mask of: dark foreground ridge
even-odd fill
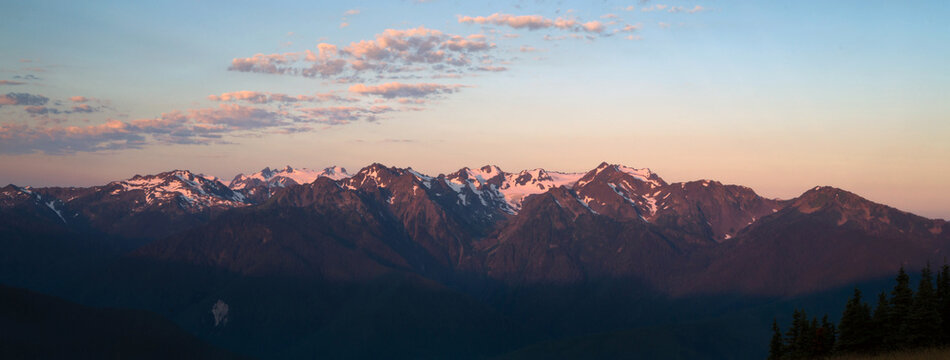
[[[118,358],[123,359],[159,359],[182,358],[234,359],[244,358],[208,344],[183,330],[172,322],[156,314],[140,310],[91,308],[53,297],[22,289],[0,286],[0,357],[7,359],[45,358],[94,359]]]

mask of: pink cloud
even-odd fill
[[[233,59],[229,70],[244,72],[280,73],[285,73],[288,69],[279,65],[287,64],[296,61],[297,53],[273,54],[266,55],[260,53],[248,58],[237,58]]]
[[[614,30],[616,32],[632,32],[640,30],[643,26],[641,22],[636,24],[625,24],[622,28]]]
[[[506,71],[509,70],[505,67],[499,66],[483,66],[478,68],[479,71],[498,72]]]
[[[582,26],[583,29],[588,32],[598,33],[602,32],[605,28],[604,24],[599,21],[589,21],[591,22],[584,23]]]
[[[535,52],[542,51],[538,49],[527,45],[522,45],[519,49],[519,51],[525,53]]]
[[[266,103],[269,101],[267,93],[252,91],[237,91],[235,92],[222,93],[221,95],[209,95],[207,99],[214,101],[230,101],[241,100],[256,103]]]
[[[43,152],[49,154],[66,154],[70,153],[135,148],[141,147],[143,137],[130,131],[129,124],[116,120],[109,120],[101,124],[86,126],[47,126],[33,127],[21,124],[0,124],[0,137],[6,145],[0,148],[0,152],[5,153],[22,154],[38,152]]]
[[[362,84],[357,84],[350,87],[349,91],[353,93],[364,95],[377,95],[386,98],[407,98],[411,97],[415,98],[426,97],[431,95],[455,93],[462,85],[446,85],[430,83],[409,84],[393,82],[383,84],[374,86],[369,86]]]
[[[202,144],[225,143],[229,137],[257,134],[285,134],[312,130],[308,124],[342,125],[357,121],[377,121],[382,114],[400,111],[415,111],[421,108],[395,108],[386,104],[371,104],[306,108],[296,107],[273,107],[257,103],[266,100],[270,102],[317,101],[352,101],[347,98],[331,93],[295,96],[248,91],[240,91],[210,96],[217,101],[251,101],[255,106],[246,106],[234,103],[223,103],[215,107],[166,112],[155,118],[145,118],[128,121],[110,120],[100,124],[84,126],[63,126],[60,119],[36,121],[33,125],[10,123],[0,124],[0,139],[5,144],[0,149],[0,153],[35,153],[60,154],[141,148],[148,145],[175,144]],[[422,97],[431,93],[455,91],[456,85],[415,84],[407,86],[385,84],[378,87],[366,87],[368,93],[385,97],[389,94],[410,97]],[[25,105],[35,114],[59,113],[62,111],[39,105]],[[87,104],[73,105],[73,112],[87,112],[97,110]],[[421,99],[399,103],[420,105],[425,102]],[[10,96],[8,102],[17,101],[25,96]]]
[[[218,108],[207,108],[203,109],[189,110],[190,116],[197,126],[212,129],[232,129],[236,130],[269,127],[278,125],[284,120],[275,113],[262,108],[248,107],[235,104],[220,104]]]
[[[347,62],[341,58],[337,46],[326,43],[321,43],[317,45],[318,53],[315,53],[310,50],[306,50],[305,60],[314,64],[300,71],[302,75],[308,77],[317,77],[315,76],[327,77],[339,74],[343,72]]]
[[[470,55],[495,48],[495,44],[488,42],[485,36],[480,34],[465,36],[447,34],[438,30],[421,27],[403,30],[387,29],[372,39],[353,42],[341,49],[332,44],[322,43],[317,46],[317,51],[305,50],[302,54],[303,64],[299,63],[297,53],[263,55],[259,54],[252,57],[234,59],[229,69],[235,71],[301,75],[308,77],[334,78],[338,80],[351,81],[363,72],[375,72],[377,77],[402,72],[421,72],[425,71],[446,72],[450,68],[464,68],[471,64]]]
[[[485,50],[494,46],[494,44],[487,43],[485,40],[485,36],[480,34],[475,34],[464,38],[460,36],[453,36],[449,39],[443,42],[443,46],[453,51],[478,51]]]
[[[294,96],[281,93],[275,93],[252,91],[237,91],[233,92],[226,92],[219,95],[209,95],[208,99],[212,101],[226,102],[243,101],[256,104],[266,104],[275,102],[280,103],[310,102],[315,101],[347,101],[347,99],[341,98],[332,94],[318,94],[313,96],[307,95],[300,95]]]

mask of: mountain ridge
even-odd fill
[[[180,170],[144,175],[87,188],[34,188],[9,185],[0,189],[0,264],[0,282],[59,291],[90,305],[138,308],[162,314],[209,342],[258,357],[278,353],[292,359],[322,348],[352,355],[344,344],[372,343],[412,358],[448,355],[457,343],[484,355],[513,350],[514,344],[659,324],[693,316],[816,294],[888,276],[898,268],[939,262],[950,250],[950,223],[908,213],[833,187],[814,187],[789,200],[768,199],[747,187],[706,180],[668,183],[650,170],[603,163],[585,173],[565,173],[536,169],[508,173],[492,165],[431,176],[414,170],[374,163],[344,177],[318,176],[304,184],[279,179],[271,184],[230,188],[215,178]],[[411,335],[398,332],[422,317],[417,333],[441,338],[419,349],[389,342],[393,335],[410,342]],[[208,313],[219,300],[229,303],[234,314],[230,325],[219,326]],[[442,333],[443,315],[460,320],[453,328],[459,336]],[[273,179],[300,170],[287,167],[259,172]],[[263,343],[258,336],[281,341]]]

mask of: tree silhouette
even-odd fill
[[[910,286],[910,280],[902,265],[899,270],[896,280],[897,283],[891,293],[891,298],[889,301],[889,315],[888,319],[885,323],[884,336],[883,342],[886,349],[893,350],[899,349],[903,347],[907,344],[907,334],[903,331],[905,327],[905,321],[909,316],[913,306],[914,298],[913,291]]]
[[[879,294],[877,305],[873,312],[871,324],[869,331],[870,335],[870,345],[862,351],[877,351],[884,350],[884,339],[886,336],[886,332],[890,328],[891,316],[890,305],[887,296],[887,292],[883,291]]]
[[[871,324],[872,320],[869,306],[862,301],[860,289],[855,288],[852,297],[847,303],[839,327],[840,335],[837,342],[838,350],[844,352],[855,352],[864,351],[870,345],[871,337]]]
[[[872,353],[904,349],[950,345],[950,265],[944,265],[935,277],[929,263],[922,271],[916,294],[910,285],[910,279],[903,267],[899,269],[893,289],[889,292],[880,292],[875,310],[863,301],[861,291],[855,288],[852,296],[847,302],[838,327],[825,316],[819,322],[817,318],[809,319],[804,309],[794,309],[792,324],[784,336],[777,322],[773,320],[769,359],[808,359],[825,357],[833,353]]]
[[[936,287],[937,309],[942,320],[941,327],[940,342],[944,344],[950,343],[950,265],[944,264],[941,268],[940,272],[937,274]]]
[[[773,320],[772,328],[773,334],[770,344],[769,355],[768,360],[775,360],[782,359],[784,355],[784,345],[782,336],[781,331],[778,325],[777,320]]]
[[[929,264],[922,271],[921,278],[918,286],[918,290],[914,298],[913,305],[908,315],[903,324],[901,331],[905,337],[904,347],[927,347],[936,345],[940,337],[942,327],[940,314],[937,308],[937,298],[932,281],[932,272]]]

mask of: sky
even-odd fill
[[[227,1],[0,1],[0,183],[36,186],[87,186],[174,169],[185,169],[229,179],[238,174],[287,165],[317,169],[337,164],[353,171],[375,162],[437,174],[494,163],[507,171],[538,168],[573,172],[588,171],[603,161],[651,169],[669,182],[709,179],[748,186],[767,197],[792,198],[819,184],[840,187],[875,201],[932,218],[950,218],[950,25],[949,1],[549,1]]]

